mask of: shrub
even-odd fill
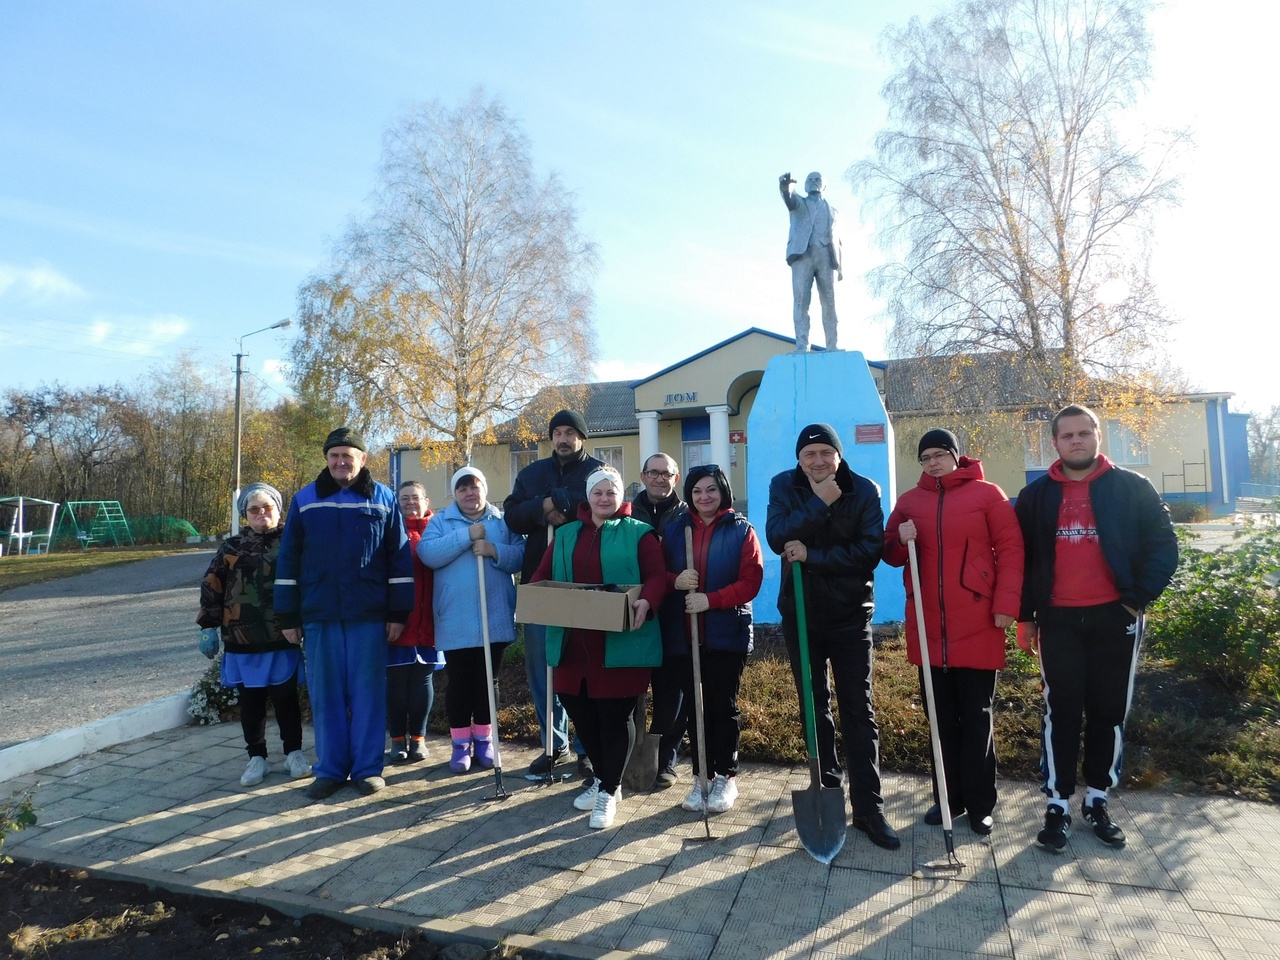
[[[188,712],[197,725],[210,725],[222,722],[224,714],[236,708],[239,702],[238,689],[223,687],[221,680],[221,666],[223,654],[220,650],[204,674],[194,683],[188,708]]]
[[[26,791],[12,793],[9,798],[0,803],[0,849],[3,846],[6,835],[36,824],[37,820],[33,804],[34,789],[29,787]],[[0,862],[12,862],[8,856],[0,855]]]
[[[1205,504],[1197,501],[1185,500],[1171,502],[1167,504],[1172,520],[1177,523],[1203,522],[1208,519],[1209,512]]]
[[[1280,607],[1271,578],[1280,567],[1280,530],[1273,527],[1248,527],[1236,534],[1236,543],[1212,552],[1183,548],[1173,582],[1153,607],[1147,633],[1152,654],[1172,661],[1186,674],[1199,675],[1235,695],[1261,694],[1273,698],[1280,690]]]

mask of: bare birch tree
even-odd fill
[[[294,351],[295,380],[312,393],[331,396],[355,410],[366,430],[423,447],[425,458],[469,462],[472,444],[490,438],[493,424],[513,418],[543,387],[584,380],[594,353],[591,282],[596,262],[595,248],[579,234],[574,200],[554,175],[538,180],[532,170],[527,139],[501,104],[477,91],[455,110],[435,101],[414,109],[387,133],[370,217],[351,225],[336,247],[330,271],[309,279],[300,292],[299,315],[303,331]]]
[[[896,68],[883,90],[892,124],[877,136],[875,157],[854,165],[847,176],[864,197],[892,262],[872,273],[873,288],[886,299],[898,356],[952,356],[1002,351],[1046,407],[1077,400],[1129,404],[1157,385],[1169,315],[1157,297],[1147,269],[1152,213],[1177,198],[1171,163],[1187,136],[1181,132],[1141,131],[1133,109],[1150,75],[1146,0],[970,0],[926,23],[916,18],[884,38]],[[937,382],[939,406],[944,406],[948,381]]]

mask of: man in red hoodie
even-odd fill
[[[1052,442],[1059,457],[1046,474],[1022,489],[1015,507],[1024,534],[1026,560],[1018,643],[1039,656],[1043,681],[1042,771],[1048,808],[1036,842],[1055,853],[1065,847],[1070,824],[1069,801],[1075,789],[1083,717],[1085,797],[1080,811],[1099,839],[1117,848],[1125,843],[1124,831],[1111,820],[1107,808],[1107,790],[1119,784],[1124,724],[1129,709],[1146,608],[1168,586],[1178,562],[1177,543],[1168,511],[1148,479],[1137,473],[1116,466],[1099,453],[1098,418],[1089,408],[1070,404],[1052,418]]]

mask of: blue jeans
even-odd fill
[[[537,624],[524,624],[525,663],[527,679],[540,728],[542,741],[545,749],[547,728],[546,703],[548,689],[547,682],[546,626]],[[556,751],[563,749],[568,742],[568,730],[569,720],[558,696],[552,695],[553,743]],[[585,755],[585,749],[575,732],[572,749],[580,757]]]

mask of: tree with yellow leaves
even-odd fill
[[[585,380],[594,354],[591,281],[596,263],[595,247],[580,235],[573,198],[553,175],[539,180],[532,169],[526,137],[501,104],[477,91],[455,110],[433,100],[412,110],[387,132],[370,216],[351,224],[336,246],[329,269],[309,279],[300,290],[298,316],[302,330],[293,350],[295,384],[315,395],[329,395],[357,413],[367,434],[422,448],[424,460],[468,463],[474,443],[491,440],[493,425],[510,420],[543,388]]]

